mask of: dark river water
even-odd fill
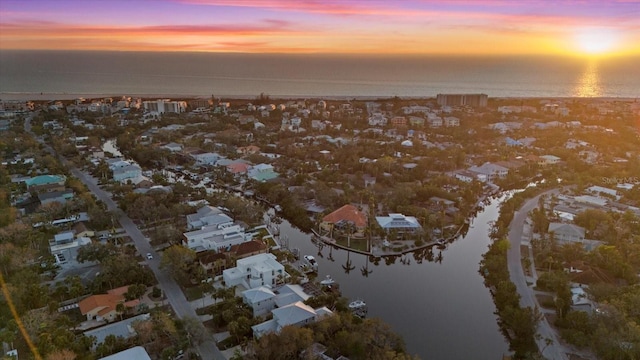
[[[490,240],[488,235],[491,222],[497,220],[500,202],[505,198],[493,199],[473,220],[466,235],[449,244],[443,251],[433,247],[433,258],[441,261],[417,261],[411,253],[397,258],[394,264],[387,265],[383,258],[377,266],[366,256],[324,246],[321,251],[311,240],[311,236],[294,228],[284,220],[280,226],[281,234],[287,236],[290,248],[299,248],[301,253],[315,256],[319,264],[319,278],[329,275],[340,285],[343,295],[351,299],[363,299],[368,305],[368,317],[380,317],[404,338],[408,351],[422,359],[464,360],[471,359],[501,359],[502,355],[508,352],[508,344],[498,328],[493,300],[478,271],[482,255],[487,251]],[[349,259],[353,268],[348,274],[344,267]],[[334,261],[329,260],[330,254]]]

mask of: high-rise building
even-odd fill
[[[437,94],[437,103],[442,106],[460,106],[483,107],[487,106],[488,95],[484,94]]]

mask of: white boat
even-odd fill
[[[348,305],[351,310],[357,310],[366,308],[366,303],[362,300],[359,299],[352,302]]]
[[[310,267],[311,270],[316,271],[318,270],[318,264],[314,257],[310,255],[306,255],[302,258],[304,259],[306,264]]]
[[[331,275],[326,275],[326,278],[324,280],[320,281],[320,284],[324,286],[328,286],[333,284],[336,282],[329,276]]]

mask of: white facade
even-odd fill
[[[284,266],[277,261],[275,255],[268,253],[264,254],[260,254],[237,260],[237,266],[223,271],[223,278],[227,287],[232,287],[238,285],[243,285],[246,289],[251,289],[266,285],[272,286],[276,284],[280,279],[284,280],[289,275],[284,271]]]
[[[196,251],[213,250],[217,251],[229,248],[229,247],[243,243],[252,239],[252,235],[246,234],[241,226],[228,223],[216,226],[204,227],[200,230],[193,231],[184,233],[185,243],[186,246]]]

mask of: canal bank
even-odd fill
[[[319,278],[329,275],[340,284],[343,295],[351,299],[363,299],[368,304],[368,317],[380,317],[405,339],[408,351],[424,359],[498,359],[508,352],[508,344],[498,328],[494,303],[482,277],[478,272],[479,263],[490,244],[489,233],[492,222],[498,218],[500,205],[506,196],[491,200],[471,219],[467,234],[448,244],[445,249],[431,247],[412,252],[382,258],[360,254],[329,246],[319,246],[311,240],[312,235],[300,232],[284,220],[280,225],[281,236],[286,237],[289,248],[299,248],[301,255],[312,254],[319,263]]]

